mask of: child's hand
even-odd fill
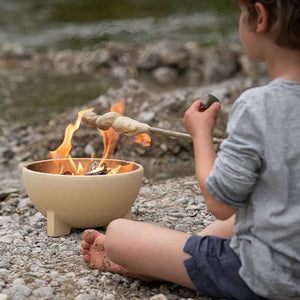
[[[215,125],[216,125],[216,121],[218,113],[220,110],[220,104],[216,102],[212,104],[209,108],[201,112],[201,99],[196,101],[195,101],[185,113],[183,120],[183,124],[186,129],[192,137],[193,139],[197,136],[202,135],[207,136],[207,135],[211,136]]]

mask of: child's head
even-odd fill
[[[267,13],[268,20],[267,29],[275,43],[280,46],[287,48],[300,50],[300,0],[235,0],[233,1],[247,8],[248,14],[248,20],[247,20],[250,30],[255,30],[256,26],[257,17],[257,13],[255,3],[259,2],[264,6]]]

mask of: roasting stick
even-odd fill
[[[105,114],[100,116],[93,112],[87,112],[83,115],[82,120],[83,122],[92,127],[97,127],[102,130],[107,130],[111,127],[116,131],[124,134],[130,136],[135,136],[144,133],[153,133],[162,134],[169,137],[174,138],[180,138],[191,139],[191,136],[189,134],[175,131],[158,128],[154,127],[150,127],[148,124],[139,122],[128,117],[122,115],[116,112],[109,112]],[[213,141],[214,144],[219,144],[224,140],[221,138],[215,138],[214,136]]]
[[[87,112],[83,115],[82,120],[83,122],[92,127],[97,127],[102,130],[107,130],[111,127],[116,131],[123,134],[130,136],[136,136],[143,133],[153,133],[162,134],[172,138],[180,138],[191,139],[191,136],[189,134],[175,131],[158,128],[154,127],[150,127],[148,124],[139,122],[128,117],[122,115],[116,112],[109,112],[105,114],[100,116],[93,112]],[[202,99],[201,104],[200,111],[204,111],[206,109],[212,104],[217,101],[220,101],[216,97],[212,95],[208,95]],[[221,138],[217,138],[213,137],[213,143],[219,144],[224,140]]]

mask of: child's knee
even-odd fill
[[[114,219],[108,226],[106,232],[104,244],[105,250],[107,254],[109,257],[114,256],[120,247],[126,239],[125,234],[126,236],[128,224],[130,221],[126,219]]]
[[[106,231],[106,235],[111,236],[120,235],[118,234],[123,234],[122,232],[127,228],[132,221],[131,221],[127,219],[123,219],[119,218],[120,219],[116,219],[112,221],[111,221],[107,227]]]

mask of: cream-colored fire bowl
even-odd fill
[[[50,174],[49,170],[57,169],[57,161],[66,164],[70,163],[68,159],[60,160],[47,160],[30,163],[22,169],[23,179],[26,191],[33,204],[47,219],[47,231],[49,236],[54,237],[70,234],[71,228],[93,228],[107,225],[111,221],[117,218],[131,218],[131,207],[137,196],[142,183],[143,172],[143,168],[140,164],[119,160],[107,160],[105,164],[109,167],[119,165],[133,164],[133,170],[128,172],[110,175],[96,175],[92,176],[84,175],[69,175]],[[76,159],[72,159],[76,164],[80,162],[87,170],[91,163],[89,159]]]

